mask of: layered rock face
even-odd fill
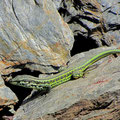
[[[8,83],[9,80],[18,75],[27,74],[38,77],[39,75],[46,74],[50,75],[57,72],[60,66],[72,65],[76,66],[79,60],[81,61],[81,65],[92,57],[103,51],[110,49],[116,49],[120,47],[120,4],[119,0],[111,0],[107,1],[103,0],[1,0],[0,5],[0,119],[7,118],[16,120],[21,119],[31,120],[42,119],[48,120],[59,119],[67,120],[78,119],[100,120],[101,119],[113,119],[117,120],[120,119],[119,95],[120,68],[119,57],[116,55],[111,58],[107,57],[96,63],[92,70],[82,78],[63,84],[55,88],[49,93],[47,95],[39,96],[29,102],[25,102],[22,106],[23,99],[29,94],[31,90],[21,88],[12,86]],[[21,95],[26,94],[25,97]]]

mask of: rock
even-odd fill
[[[61,2],[62,4],[62,0],[52,0],[54,3],[57,9],[61,8],[60,7]]]
[[[99,3],[98,4],[97,0],[91,1],[92,0],[88,0],[70,1],[64,0],[63,3],[62,5],[61,3],[61,7],[60,9],[62,10],[59,10],[61,15],[62,15],[64,20],[67,22],[74,34],[74,36],[84,36],[87,40],[87,38],[89,39],[91,38],[96,41],[99,46],[102,46],[102,42],[99,41],[102,39],[102,33],[97,29],[102,28],[102,24],[100,23],[104,22],[100,20],[102,20],[101,7]],[[82,42],[82,40],[80,39],[78,40],[81,40],[81,44]],[[89,38],[87,37],[91,37]]]
[[[115,29],[116,28],[117,30],[117,25],[118,27],[120,23],[119,14],[120,16],[119,8],[120,8],[119,4],[119,0],[113,1],[114,0],[109,0],[109,4],[108,1],[100,0],[97,1],[101,4],[102,8],[102,11],[104,16],[103,16],[106,22],[109,26],[107,27],[111,27],[108,29],[112,30],[110,29]]]
[[[101,0],[93,0],[95,1],[87,0],[19,0],[1,0],[0,9],[0,74],[6,78],[12,74],[12,78],[18,74],[28,74],[23,70],[27,68],[33,76],[32,72],[37,73],[36,77],[40,73],[46,73],[50,74],[56,72],[58,67],[66,65],[70,58],[70,53],[72,49],[74,40],[73,35],[74,34],[75,39],[81,41],[77,45],[79,50],[86,48],[86,46],[94,46],[92,40],[97,47],[100,46],[107,45],[109,46],[120,42],[120,34],[119,29],[120,23],[119,4],[119,0],[114,1],[112,0],[107,1]],[[25,120],[29,119],[46,118],[50,117],[52,119],[67,117],[69,110],[73,110],[79,103],[86,104],[85,109],[81,105],[82,112],[75,112],[80,116],[73,115],[73,118],[84,119],[96,119],[103,118],[100,116],[104,115],[106,120],[108,117],[117,119],[119,117],[119,107],[116,106],[120,104],[119,103],[116,98],[119,97],[119,78],[120,80],[119,71],[120,58],[114,58],[108,61],[108,57],[103,59],[98,62],[99,67],[89,72],[89,73],[85,78],[81,78],[77,80],[68,82],[53,89],[51,91],[49,94],[41,96],[35,99],[23,104],[17,111],[14,117],[15,120],[21,119]],[[2,110],[6,107],[10,107],[18,101],[14,93],[11,93],[11,90],[5,86],[2,77],[0,81],[1,86],[0,91],[1,96],[0,101],[0,110]],[[84,53],[76,55],[71,59],[69,66],[75,65],[79,62],[73,60],[80,58],[81,64],[87,60],[91,57],[102,51],[106,50],[108,48],[100,48]],[[108,107],[114,101],[118,104],[112,107],[112,113],[118,117],[110,117],[111,112],[107,111],[102,111],[101,108]],[[88,40],[85,44],[85,46],[81,43],[87,39]],[[96,111],[96,109],[100,109],[100,111]],[[112,50],[115,47],[111,47]],[[79,54],[79,51],[75,52]],[[61,116],[58,116],[59,112]],[[21,73],[17,71],[22,71]],[[61,115],[62,111],[63,115]],[[73,114],[72,112],[69,114]],[[101,94],[103,97],[102,99]]]
[[[5,0],[7,1],[2,0],[0,6],[0,12],[1,10],[0,19],[0,43],[1,41],[0,48],[0,55],[4,57],[4,62],[2,62],[2,64],[8,71],[5,71],[3,66],[1,73],[1,74],[6,75],[4,74],[9,74],[12,72],[16,72],[16,68],[21,68],[22,65],[24,68],[28,68],[32,70],[36,70],[40,71],[44,73],[49,73],[57,71],[52,67],[54,66],[58,66],[65,65],[68,60],[70,56],[69,52],[72,47],[73,43],[74,40],[73,35],[69,27],[62,19],[57,11],[55,6],[53,2],[50,0],[45,1],[39,0],[23,0],[19,1],[13,0]],[[7,69],[12,69],[10,71]]]
[[[11,89],[5,86],[4,83],[3,79],[2,78],[0,74],[0,111],[1,111],[6,107],[10,108],[9,109],[13,107],[14,107],[14,106],[18,101],[17,97],[16,96],[11,90]],[[0,116],[1,118],[1,114]]]
[[[101,5],[103,18],[105,22],[106,25],[104,25],[106,30],[106,34],[107,32],[109,35],[109,31],[112,37],[113,38],[118,42],[116,43],[120,43],[120,38],[117,36],[120,36],[119,28],[120,24],[120,13],[119,8],[120,10],[119,0],[114,0],[116,1],[111,0],[107,1],[102,0],[98,0],[98,1]]]
[[[42,96],[38,96],[32,100],[25,103],[18,109],[14,117],[14,120],[18,120],[18,119],[22,120],[27,119],[25,120],[33,119],[31,120],[41,119],[50,120],[60,118],[74,118],[78,117],[78,119],[81,118],[88,118],[101,116],[105,114],[109,114],[110,110],[106,111],[112,103],[113,105],[116,100],[117,102],[117,96],[119,99],[120,93],[120,88],[119,90],[120,82],[120,66],[119,68],[120,62],[120,57],[116,58],[111,57],[107,57],[103,59],[94,64],[98,66],[88,72],[90,73],[86,73],[85,77],[76,80],[70,81],[57,87],[53,89],[47,94]],[[116,47],[113,47],[109,48],[102,48],[91,50],[87,52],[79,54],[73,57],[73,59],[80,58],[79,61],[81,61],[81,64],[90,58],[103,51],[110,49],[114,49]],[[74,65],[78,63],[78,59],[77,61],[72,64]],[[111,111],[114,111],[115,109],[116,108],[112,107]],[[101,108],[107,108],[102,112]],[[118,112],[114,113],[118,115]],[[73,117],[69,117],[69,116],[73,115]],[[117,107],[117,105],[114,106]]]
[[[89,100],[85,99],[78,102],[69,107],[69,108],[61,110],[55,113],[47,115],[41,118],[40,120],[44,119],[47,120],[54,120],[58,119],[65,120],[74,120],[72,119],[79,120],[106,120],[108,119],[113,120],[111,119],[118,120],[120,117],[120,90],[113,92],[108,92],[95,99]]]
[[[48,73],[55,72],[54,66],[60,66],[66,64],[66,63],[70,57],[70,56],[69,52],[72,47],[73,41],[74,41],[72,32],[71,31],[66,23],[62,19],[57,11],[55,6],[51,0],[44,1],[42,0],[23,0],[19,1],[13,0],[1,0],[0,3],[0,74],[6,78],[11,75],[26,68],[30,68],[28,69],[37,71],[45,73]],[[5,110],[3,109],[7,107],[6,113],[7,115],[8,110],[14,106],[18,101],[18,100],[14,93],[9,88],[4,85],[4,82],[0,75],[0,110],[1,111]],[[0,120],[1,116],[2,112],[0,112]]]
[[[120,39],[116,36],[119,36],[120,33],[117,33],[117,30],[119,30],[120,17],[119,10],[119,0],[114,1],[112,0],[107,1],[101,0],[93,0],[95,1],[87,0],[81,0],[77,1],[73,0],[74,1],[63,0],[61,4],[60,3],[59,11],[64,20],[67,22],[74,34],[74,36],[78,36],[79,40],[81,44],[83,43],[82,40],[84,36],[84,39],[89,39],[86,42],[90,41],[91,38],[97,45],[97,46],[110,45],[115,43],[115,42],[119,43]],[[109,35],[109,32],[110,31],[114,33],[111,35]],[[108,37],[108,35],[109,36],[109,40]],[[76,39],[75,39],[76,41],[78,40]]]

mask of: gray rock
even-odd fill
[[[42,116],[40,120],[44,119],[47,120],[54,120],[58,119],[65,120],[89,120],[87,119],[92,120],[119,120],[120,116],[120,102],[119,104],[120,100],[120,90],[119,90],[112,92],[108,92],[99,96],[98,98],[90,100],[84,99],[79,101],[68,108],[64,109],[61,110],[52,114],[45,115],[43,118]]]
[[[60,3],[61,5],[62,0],[52,0],[54,3],[57,9],[61,8],[60,7]]]
[[[102,39],[102,33],[98,32],[99,31],[98,28],[102,28],[101,19],[102,19],[101,8],[100,4],[95,0],[96,1],[92,1],[88,0],[87,2],[82,0],[78,1],[71,1],[63,0],[63,4],[61,4],[61,12],[63,9],[63,13],[60,12],[63,17],[63,19],[67,22],[74,34],[74,35],[79,37],[79,35],[83,36],[87,39],[90,39],[91,38],[96,41],[96,43],[100,46],[102,46],[102,42],[99,41]],[[82,40],[80,39],[78,40],[81,40],[81,44],[82,44]]]
[[[80,39],[80,36],[84,36],[84,38],[89,39],[87,40],[92,39],[98,46],[109,45],[110,45],[116,42],[119,43],[119,39],[117,37],[117,33],[116,33],[118,29],[119,31],[120,16],[119,11],[120,7],[119,4],[119,0],[114,0],[116,1],[110,0],[106,0],[108,1],[102,0],[98,0],[90,1],[92,0],[85,1],[87,0],[73,1],[63,0],[60,7],[61,11],[59,10],[61,15],[66,22],[67,22],[74,34],[74,36],[78,36],[79,40],[81,43],[82,45],[82,39]],[[113,33],[115,35],[109,35],[109,34],[108,31],[115,32],[115,34]],[[108,35],[109,36],[109,40],[108,37]],[[116,30],[116,31],[112,31],[115,30]],[[113,39],[114,38],[116,39]]]
[[[75,36],[80,35],[87,39],[95,40],[98,46],[103,46],[103,44],[110,45],[117,41],[118,43],[120,40],[120,33],[119,29],[120,23],[119,2],[118,0],[114,1],[112,0],[108,1],[98,0],[90,1],[92,0],[83,0],[79,1],[75,0],[45,0],[47,1],[41,0],[1,0],[0,9],[0,70],[0,74],[4,75],[19,71],[24,68],[28,68],[31,70],[37,70],[43,73],[49,73],[57,71],[53,67],[61,66],[66,64],[70,58],[70,51],[72,48],[74,40],[73,32]],[[119,71],[119,58],[113,59],[113,62],[108,62],[108,57],[99,61],[96,65],[101,64],[95,69],[89,72],[89,73],[85,78],[81,78],[77,80],[66,83],[55,88],[48,94],[44,96],[40,96],[32,101],[22,105],[18,110],[14,118],[15,120],[22,119],[36,119],[49,113],[53,113],[62,109],[67,108],[81,99],[95,99],[106,92],[113,92],[119,90],[119,78],[120,80]],[[0,104],[3,106],[8,106],[17,102],[16,96],[12,93],[10,89],[5,86],[1,77],[0,84],[0,95],[1,93]],[[106,48],[102,48],[94,50],[74,56],[73,61],[74,65],[78,63],[74,59],[80,58],[82,64],[86,60],[88,60],[91,56],[95,55],[101,51],[108,49]],[[65,11],[60,16],[57,9]],[[68,24],[65,23],[61,17],[62,16]],[[103,61],[102,64],[99,62]]]
[[[4,107],[13,108],[14,106],[18,101],[17,97],[16,96],[11,90],[11,89],[5,86],[4,83],[3,79],[2,78],[0,74],[0,111],[4,109]]]
[[[119,28],[120,24],[120,13],[119,9],[120,11],[120,6],[119,4],[120,0],[106,0],[108,1],[102,0],[98,0],[98,1],[101,5],[102,12],[103,18],[105,22],[106,26],[105,24],[105,28],[106,28],[108,35],[110,31],[112,38],[116,38],[115,39],[117,42],[118,43],[120,42],[120,38],[117,36],[120,36],[120,32]]]
[[[119,90],[120,82],[120,66],[119,68],[120,62],[120,58],[114,58],[107,57],[97,62],[96,64],[98,67],[93,69],[87,73],[86,74],[84,78],[81,78],[76,80],[70,81],[55,88],[50,91],[51,92],[43,96],[39,96],[33,100],[29,101],[29,102],[22,105],[17,111],[14,117],[14,120],[18,120],[18,119],[22,120],[24,119],[28,120],[30,119],[34,120],[42,118],[43,116],[47,114],[54,113],[62,109],[65,109],[76,103],[77,101],[85,99],[90,100],[98,98],[101,95],[107,92],[113,92]],[[113,47],[109,48],[101,48],[92,50],[88,52],[82,53],[75,56],[74,59],[76,59],[80,58],[81,64],[90,58],[96,55],[96,54],[109,49],[113,49],[116,47]],[[78,60],[73,63],[74,65],[78,63]]]
[[[1,24],[0,31],[0,54],[5,57],[6,63],[2,63],[8,68],[12,68],[14,72],[17,69],[13,69],[12,66],[21,65],[26,65],[25,67],[29,68],[33,70],[37,70],[42,72],[47,73],[55,71],[53,67],[51,66],[60,66],[66,64],[66,63],[70,57],[69,51],[71,50],[73,43],[74,40],[73,35],[67,24],[63,21],[58,13],[54,4],[51,0],[48,0],[45,2],[41,0],[23,0],[19,1],[13,0],[1,0],[0,9],[0,26]],[[5,72],[1,70],[3,74],[8,74],[12,72],[10,71]],[[7,67],[7,62],[12,62]]]

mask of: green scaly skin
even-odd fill
[[[41,79],[41,78],[34,77],[29,75],[19,75],[9,81],[10,83],[11,84],[24,87],[26,88],[30,88],[40,90],[46,90],[46,89],[50,90],[50,88],[53,88],[57,86],[70,80],[71,80],[71,77],[76,78],[83,77],[84,74],[86,69],[93,64],[99,60],[111,54],[113,54],[120,53],[120,50],[118,49],[114,49],[116,50],[111,50],[105,51],[95,56],[82,65],[75,66],[71,68],[68,68],[61,72],[52,76],[44,78]]]

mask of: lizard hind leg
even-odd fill
[[[76,79],[77,79],[84,76],[84,75],[83,71],[79,70],[75,70],[73,73],[73,78]]]

